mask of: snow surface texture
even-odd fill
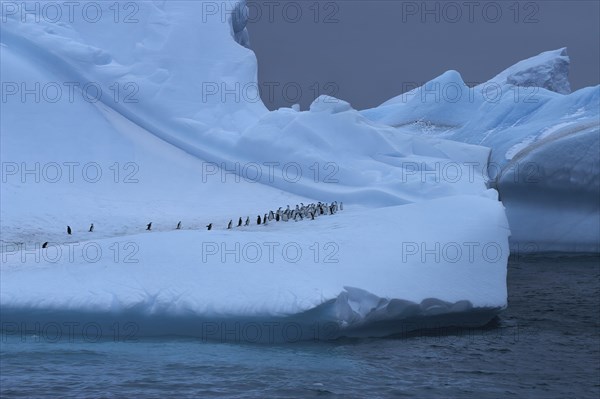
[[[369,119],[395,127],[400,132],[448,139],[490,147],[492,150],[488,173],[492,180],[489,185],[497,188],[506,207],[511,231],[511,249],[520,252],[600,252],[600,246],[600,126],[600,86],[585,88],[569,94],[568,73],[568,59],[565,49],[546,52],[518,63],[504,71],[488,82],[471,88],[467,87],[458,72],[450,71],[412,91],[392,99],[378,107],[361,112]]]
[[[346,335],[386,335],[424,326],[410,323],[426,318],[440,324],[483,325],[506,305],[506,271],[509,228],[497,191],[488,188],[487,163],[491,152],[485,147],[429,137],[419,137],[370,120],[343,101],[324,96],[317,99],[306,113],[291,108],[268,112],[257,95],[255,55],[246,48],[245,20],[239,17],[240,2],[222,2],[227,17],[206,10],[215,2],[143,2],[136,2],[138,23],[114,24],[110,2],[100,2],[109,17],[92,24],[83,20],[50,22],[29,13],[23,20],[20,9],[3,9],[0,54],[4,97],[1,111],[2,199],[2,256],[0,294],[3,328],[44,321],[59,323],[94,321],[110,328],[115,320],[136,323],[140,334],[191,334],[217,339],[253,339],[227,335],[232,323],[260,323],[260,341],[289,341],[287,326],[299,326],[298,339],[331,338]],[[289,204],[343,200],[346,210],[314,220],[256,225],[256,216]],[[23,87],[35,90],[35,86],[63,89],[59,97],[40,89],[40,98],[20,92]],[[251,216],[252,226],[227,230],[228,220]],[[274,321],[284,330],[275,338],[263,326]],[[102,95],[91,102],[85,85],[100,88]],[[239,95],[223,95],[223,88],[240,88]],[[66,81],[80,85],[70,96]],[[326,334],[318,329],[325,325],[335,327]],[[174,231],[178,221],[182,221],[182,230]],[[74,234],[65,234],[67,224]]]

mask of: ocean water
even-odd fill
[[[156,339],[109,339],[91,342],[79,339],[55,341],[34,335],[26,336],[2,335],[0,353],[0,396],[4,398],[21,397],[89,397],[106,398],[137,397],[150,398],[177,397],[296,398],[300,397],[339,398],[355,397],[374,398],[600,398],[600,258],[595,256],[575,257],[537,257],[510,259],[508,280],[509,288],[509,308],[494,322],[482,329],[468,330],[453,329],[435,330],[409,336],[372,339],[343,339],[330,342],[304,342],[276,345],[207,342],[196,339],[172,337]]]

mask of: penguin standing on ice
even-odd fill
[[[242,218],[240,217],[238,221],[238,223],[237,227],[241,227],[242,225]]]
[[[310,213],[311,217],[311,220],[314,220],[315,218],[315,216],[313,212]]]
[[[267,225],[268,224],[268,220],[267,215],[265,212],[263,219],[263,225]]]
[[[70,235],[72,234],[72,230],[70,226],[67,226],[67,234]]]
[[[230,220],[228,224],[228,225],[227,229],[231,229],[232,227],[232,220]]]
[[[249,215],[246,220],[244,225],[247,226],[251,225],[250,224],[250,220]]]
[[[261,223],[261,219],[260,215],[258,215],[257,220],[257,225],[260,225]]]
[[[180,230],[181,228],[181,223],[183,222],[179,221],[176,227],[177,230]]]
[[[89,232],[93,232],[94,228],[94,224],[93,223],[90,225]]]
[[[275,218],[275,219],[278,223],[280,220],[280,216],[279,212],[277,212]]]
[[[210,224],[206,226],[208,231],[210,231],[212,228],[212,223],[210,223]]]
[[[152,222],[151,221],[148,225],[147,223],[147,226],[146,230],[149,231],[150,231],[152,226]]]
[[[47,247],[49,243],[48,242],[44,242],[42,245],[42,248],[47,248]]]

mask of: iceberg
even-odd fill
[[[375,122],[383,123],[393,127],[399,132],[428,137],[436,137],[489,147],[492,151],[487,168],[490,177],[489,186],[497,188],[506,207],[511,229],[511,248],[516,252],[600,252],[600,186],[598,178],[600,174],[600,149],[599,145],[600,123],[600,86],[590,87],[570,93],[568,78],[569,59],[564,49],[546,52],[518,63],[502,72],[488,82],[472,87],[465,85],[458,72],[450,71],[418,88],[394,98],[373,109],[362,111],[362,115]]]
[[[115,24],[113,18],[92,24],[82,20],[54,22],[21,17],[19,6],[4,10],[0,51],[4,96],[1,112],[2,148],[0,310],[2,329],[14,334],[51,326],[62,328],[93,326],[96,331],[113,331],[115,324],[132,326],[138,335],[191,335],[208,339],[277,342],[350,336],[380,336],[445,325],[482,326],[507,306],[506,275],[510,233],[504,207],[488,177],[489,148],[438,137],[421,137],[374,120],[340,100],[323,95],[306,112],[286,108],[269,113],[258,97],[256,56],[249,50],[242,2],[187,2],[137,2],[136,24]],[[344,201],[344,211],[310,220],[255,224],[256,217],[277,208],[317,202]],[[251,217],[252,225],[227,229],[228,221]],[[98,4],[111,17],[108,2]]]

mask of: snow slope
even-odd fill
[[[443,138],[492,148],[488,174],[493,178],[490,185],[499,189],[502,201],[506,206],[512,232],[511,241],[515,251],[600,252],[600,206],[598,200],[600,193],[600,151],[598,138],[600,131],[600,86],[585,88],[569,94],[568,75],[568,58],[564,49],[543,53],[514,65],[487,82],[472,88],[467,87],[457,72],[450,71],[419,88],[390,100],[379,107],[361,112],[369,119],[396,127],[399,132]]]
[[[105,329],[116,321],[135,322],[143,335],[171,334],[210,335],[203,329],[211,323],[300,323],[302,339],[314,338],[313,325],[334,325],[335,331],[322,339],[346,335],[383,335],[405,331],[407,322],[428,318],[444,324],[484,324],[506,305],[506,268],[509,232],[504,210],[495,190],[487,189],[488,148],[445,140],[397,133],[394,128],[373,122],[342,101],[321,96],[306,113],[285,109],[270,113],[249,95],[256,79],[255,54],[237,43],[248,44],[243,22],[204,14],[210,2],[136,2],[138,23],[114,24],[109,3],[100,3],[110,19],[51,22],[9,10],[2,25],[0,50],[4,100],[1,111],[2,200],[1,213],[2,254],[0,300],[3,328],[10,330],[41,322],[68,323],[74,320],[99,322]],[[345,201],[345,211],[311,220],[256,226],[255,217],[288,204]],[[223,86],[250,88],[239,96],[206,92]],[[253,226],[226,230],[227,221],[249,216]],[[36,88],[39,82],[38,98],[21,90]],[[65,87],[70,81],[80,85],[70,93]],[[83,87],[99,88],[101,96],[92,94]],[[235,10],[237,2],[223,2],[228,10]],[[299,247],[302,254],[296,262],[293,254]],[[182,221],[183,231],[174,231],[178,221]],[[66,225],[73,227],[73,235],[65,234]],[[51,96],[58,85],[63,95]],[[260,247],[261,257],[251,255]],[[144,231],[150,221],[153,231]]]
[[[106,104],[88,102],[81,93],[75,93],[72,102],[68,95],[61,96],[59,101],[22,101],[20,96],[8,99],[1,109],[2,129],[1,141],[3,169],[2,196],[2,241],[7,242],[23,242],[31,245],[46,241],[62,241],[72,237],[65,237],[66,224],[73,226],[78,233],[86,233],[91,222],[95,224],[94,238],[134,233],[153,220],[155,230],[170,230],[181,219],[185,228],[199,228],[211,221],[223,225],[231,218],[231,207],[242,215],[253,213],[257,209],[305,200],[305,197],[294,196],[266,186],[255,189],[257,184],[241,179],[238,183],[230,176],[231,185],[218,176],[208,176],[209,164],[165,142],[124,117]],[[17,48],[3,44],[0,48],[2,78],[9,82],[24,82],[31,87],[37,82],[61,82],[61,76],[49,72],[50,66],[32,61]],[[253,192],[251,196],[239,198],[239,191]]]

